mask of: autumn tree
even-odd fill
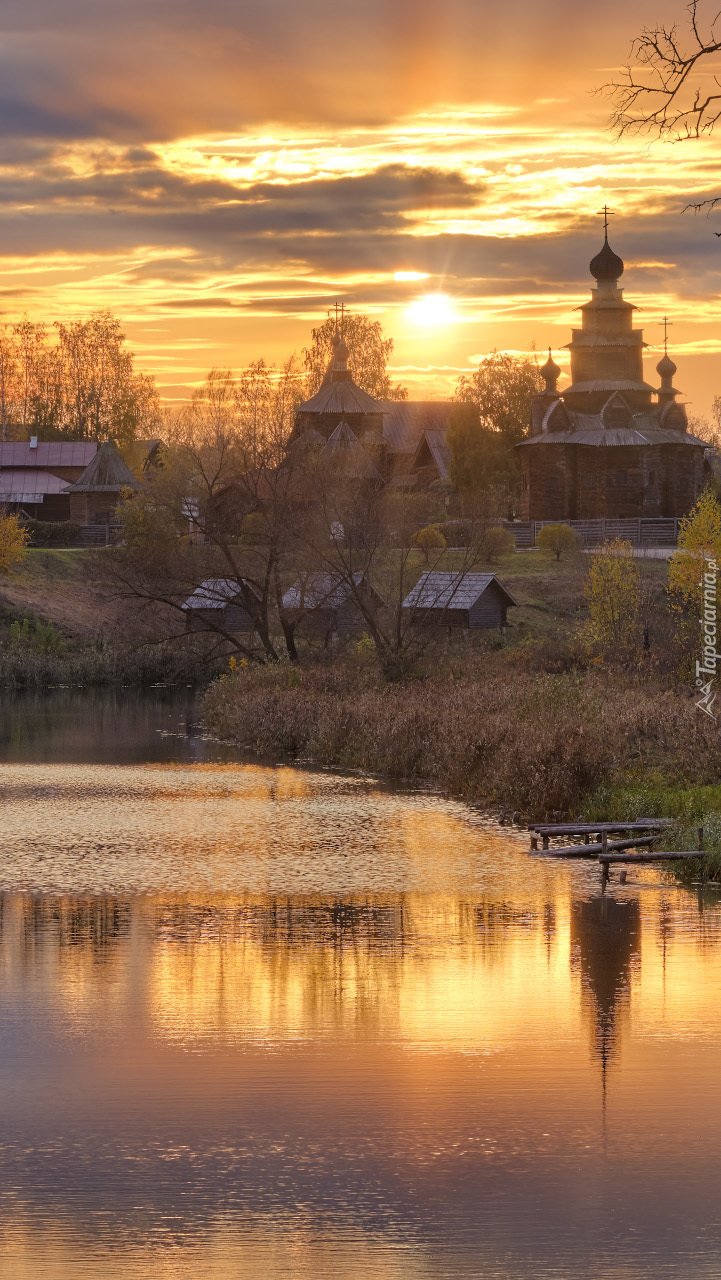
[[[589,650],[603,656],[618,656],[638,648],[641,643],[643,594],[640,572],[630,543],[617,539],[594,550],[590,557],[584,593],[588,608],[588,617],[582,631],[583,638]]]
[[[407,388],[392,383],[388,370],[388,363],[394,347],[393,339],[384,337],[382,324],[361,313],[345,314],[342,321],[342,331],[349,350],[348,366],[353,379],[360,388],[379,400],[405,400],[408,396]],[[320,388],[333,352],[333,338],[336,331],[336,317],[330,312],[323,324],[312,330],[310,347],[302,349],[306,372],[306,393],[309,398]]]
[[[20,522],[20,518],[16,515],[0,515],[0,574],[6,574],[25,558],[29,535]]]
[[[677,550],[670,559],[668,587],[674,610],[692,613],[695,617],[703,602],[703,576],[706,561],[711,560],[721,564],[721,509],[714,493],[708,487],[701,495],[691,513],[680,522]]]
[[[54,342],[44,324],[25,319],[0,333],[0,423],[4,439],[11,423],[50,439],[109,439],[123,451],[139,434],[155,434],[160,422],[160,404],[153,378],[135,370],[133,354],[127,348],[119,319],[102,310],[82,321],[56,322]]]

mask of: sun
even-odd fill
[[[441,327],[450,323],[455,319],[455,315],[452,300],[446,295],[442,293],[433,293],[424,295],[415,300],[409,307],[409,317],[415,324],[427,327]]]

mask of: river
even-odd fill
[[[245,762],[199,734],[193,693],[72,691],[4,698],[0,720],[0,1272],[10,1280],[455,1280],[693,1280],[721,1276],[719,1065],[721,1061],[721,914],[716,893],[697,896],[644,869],[601,895],[598,868],[530,858],[525,837],[441,796],[393,790],[375,780]]]

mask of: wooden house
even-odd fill
[[[255,625],[248,607],[250,597],[261,600],[256,590],[247,580],[221,579],[207,579],[202,582],[185,602],[182,607],[186,614],[186,631],[204,631],[253,632]]]
[[[139,485],[132,473],[110,442],[104,442],[75,483],[63,489],[70,499],[70,520],[82,526],[94,524],[109,526],[112,522],[124,489],[138,489]]]
[[[383,607],[384,601],[362,572],[353,575],[352,582],[338,575],[315,573],[298,580],[284,594],[282,604],[290,619],[296,621],[307,634],[321,636],[327,641],[335,635],[363,632],[367,626],[358,601],[368,597],[376,607]]]
[[[440,571],[424,572],[401,606],[404,613],[421,626],[441,626],[471,629],[506,627],[508,606],[516,606],[517,602],[509,591],[500,583],[495,574],[459,573]]]
[[[31,518],[49,521],[67,521],[70,517],[70,501],[67,491],[68,486],[79,479],[96,455],[98,448],[96,441],[40,441],[36,435],[27,440],[0,441],[0,503],[4,507],[20,512]]]

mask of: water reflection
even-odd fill
[[[598,869],[527,858],[524,839],[436,796],[394,794],[372,781],[280,769],[188,762],[152,764],[12,761],[0,766],[0,1267],[15,1280],[142,1280],[155,1272],[167,1277],[424,1280],[487,1275],[495,1280],[704,1278],[719,1274],[721,1222],[716,1193],[721,1125],[713,1106],[699,1119],[690,1099],[716,1096],[720,1042],[721,912],[649,874],[600,896]]]
[[[591,1004],[594,1029],[594,1047],[605,1070],[615,1051],[620,1004],[627,1005],[631,984],[632,965],[638,964],[641,935],[641,912],[639,899],[633,898],[619,901],[607,894],[585,901],[573,902],[571,913],[571,943],[573,960],[579,964],[585,990]]]

